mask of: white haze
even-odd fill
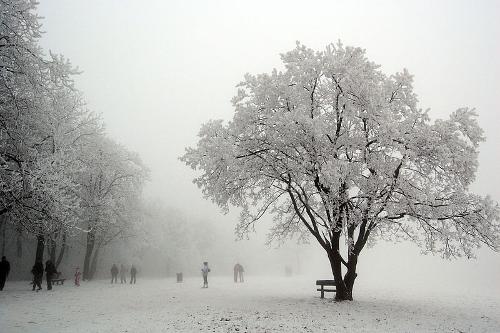
[[[500,3],[495,1],[233,1],[150,1],[106,0],[66,1],[42,0],[39,7],[46,33],[41,40],[44,47],[66,56],[84,72],[77,77],[77,87],[84,92],[90,108],[102,114],[111,136],[131,149],[137,151],[151,170],[151,180],[145,192],[147,197],[179,212],[189,220],[203,221],[217,228],[220,241],[228,247],[227,258],[205,258],[231,273],[231,266],[223,268],[222,263],[231,265],[236,259],[247,265],[247,272],[280,274],[287,263],[318,278],[330,275],[326,258],[315,243],[310,246],[296,246],[293,241],[278,250],[264,246],[267,219],[248,240],[234,243],[233,231],[238,215],[237,208],[224,216],[217,207],[203,198],[201,192],[192,182],[195,173],[177,160],[186,147],[195,144],[200,125],[210,119],[232,117],[231,98],[236,92],[235,86],[246,72],[255,73],[268,72],[280,65],[279,54],[294,48],[296,39],[317,50],[340,39],[346,44],[366,48],[369,59],[382,65],[382,70],[388,74],[407,68],[415,77],[415,87],[422,108],[431,108],[430,117],[441,118],[462,106],[476,107],[488,141],[481,145],[480,164],[473,190],[500,201],[498,113],[500,109],[500,62]],[[381,242],[373,248],[366,250],[360,259],[358,283],[385,283],[408,287],[436,282],[435,286],[457,288],[461,285],[479,289],[493,288],[500,296],[500,255],[487,249],[479,250],[477,261],[447,261],[435,256],[420,256],[420,250],[410,244],[389,244]]]

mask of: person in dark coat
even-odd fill
[[[56,268],[54,264],[51,260],[47,260],[45,270],[46,274],[47,290],[51,290],[52,288],[52,280],[58,273]]]
[[[2,256],[2,259],[0,263],[0,291],[3,290],[5,283],[7,277],[10,271],[10,264],[7,260],[5,256]]]
[[[130,283],[130,284],[134,283],[135,285],[136,281],[136,278],[137,270],[133,264],[131,267],[130,274],[131,274]]]
[[[112,276],[111,283],[113,283],[113,280],[116,284],[117,282],[118,268],[117,267],[114,263],[111,269],[111,274]]]
[[[43,264],[41,261],[37,261],[34,265],[31,271],[33,275],[33,289],[31,290],[35,291],[36,286],[38,286],[37,292],[42,289],[41,285],[43,276],[44,269]]]
[[[240,264],[237,265],[239,266],[238,269],[239,281],[240,283],[244,282],[244,276],[243,278],[244,269],[242,265]]]
[[[233,270],[234,276],[234,282],[237,283],[238,281],[239,265],[239,263],[236,263],[234,266]]]

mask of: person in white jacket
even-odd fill
[[[201,271],[203,276],[204,282],[203,288],[208,288],[208,273],[210,272],[210,268],[208,266],[208,262],[204,262]]]

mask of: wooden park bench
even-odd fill
[[[55,278],[57,279],[53,279],[51,280],[54,285],[59,285],[59,284],[63,285],[65,280],[67,279],[61,278]]]
[[[325,286],[329,287],[333,286],[334,288],[336,285],[336,284],[334,280],[317,280],[316,283],[317,286],[322,286],[316,290],[321,292],[321,298],[324,298],[324,293],[327,292],[336,292],[336,289],[332,288],[333,289],[325,289]]]
[[[61,278],[61,272],[57,272],[59,273],[56,273],[54,278],[52,280],[51,278],[52,284],[57,285],[61,284],[62,285],[63,285],[65,280],[66,280],[65,278]]]

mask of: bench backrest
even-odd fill
[[[322,285],[331,286],[335,286],[336,284],[334,280],[317,280],[316,283],[316,285]]]

